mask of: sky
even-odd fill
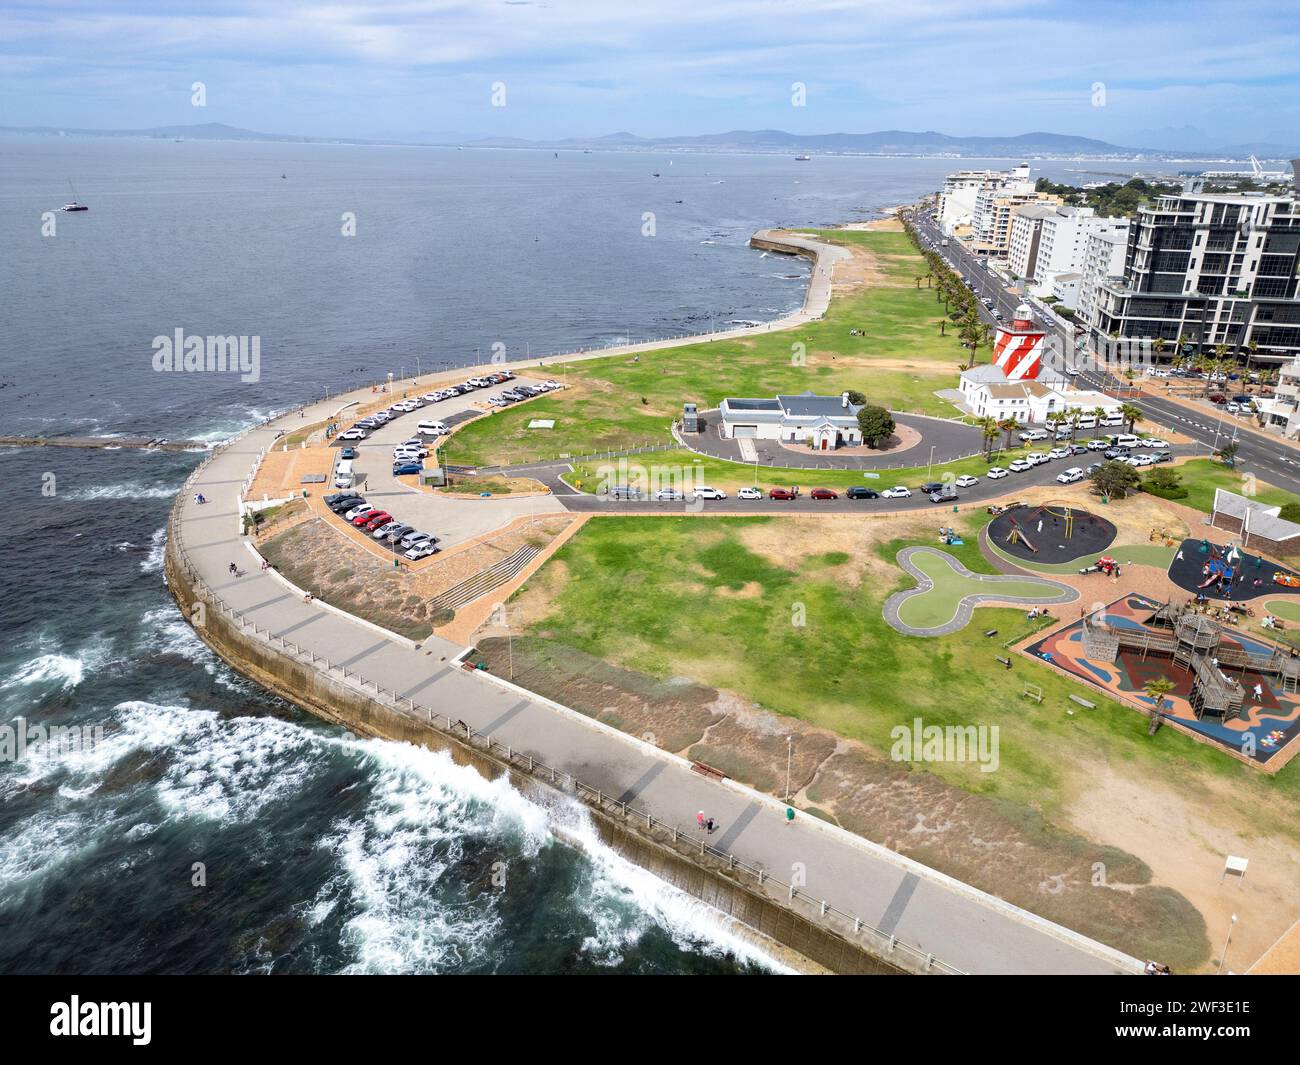
[[[264,132],[365,138],[590,137],[625,131],[645,136],[695,135],[738,129],[781,129],[799,133],[866,132],[895,129],[996,136],[1042,131],[1089,136],[1124,146],[1198,150],[1259,143],[1300,145],[1300,0],[1281,0],[1261,9],[1237,2],[1074,0],[409,0],[348,3],[155,0],[0,0],[0,125],[122,129],[216,121]],[[195,83],[203,83],[203,106],[195,106]]]

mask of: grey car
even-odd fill
[[[397,544],[402,538],[411,533],[416,531],[414,527],[408,524],[398,524],[386,534],[385,539],[391,544]]]

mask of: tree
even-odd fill
[[[941,337],[946,336],[946,331],[947,319],[940,319],[939,323],[940,327],[940,333]]]
[[[895,422],[889,411],[883,407],[872,405],[865,405],[858,413],[857,418],[864,440],[868,447],[875,448],[883,441],[888,439],[895,431]]]
[[[1174,682],[1167,677],[1161,676],[1148,680],[1144,687],[1145,694],[1152,700],[1153,705],[1150,715],[1153,719],[1158,719],[1161,715],[1166,697],[1175,687]]]
[[[1230,439],[1218,448],[1215,454],[1224,464],[1230,467],[1235,467],[1235,456],[1238,450],[1239,445],[1236,441]]]
[[[1098,406],[1093,408],[1090,412],[1095,421],[1093,431],[1094,439],[1098,436],[1108,412],[1104,407]]]
[[[1120,415],[1125,419],[1129,433],[1132,433],[1136,424],[1144,419],[1145,415],[1141,409],[1132,404],[1125,403],[1120,406]]]
[[[1011,449],[1011,438],[1013,433],[1020,429],[1020,422],[1013,416],[998,421],[998,427],[1005,435],[1004,449]]]
[[[1278,517],[1284,520],[1300,524],[1300,502],[1290,502],[1283,505],[1279,512]]]
[[[856,390],[848,390],[848,399],[849,403],[855,406],[860,406],[866,403],[866,397],[864,393]]]
[[[1109,498],[1124,498],[1132,491],[1140,486],[1140,478],[1136,469],[1128,464],[1117,461],[1106,461],[1092,474],[1091,481],[1095,491]]]
[[[1175,499],[1186,498],[1189,493],[1186,487],[1182,484],[1180,476],[1176,470],[1170,467],[1160,467],[1150,471],[1143,480],[1142,487],[1145,492],[1166,499]]]
[[[992,450],[1001,430],[998,421],[989,415],[979,419],[979,426],[981,430],[983,443],[983,450],[986,460],[991,460]]]

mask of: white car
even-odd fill
[[[1043,452],[1029,452],[1024,457],[1024,461],[1028,462],[1031,466],[1034,466],[1047,463],[1050,459],[1048,454]]]
[[[682,501],[684,497],[682,492],[678,490],[670,488],[663,488],[655,492],[653,499],[656,501]]]
[[[1069,457],[1070,453],[1068,448],[1057,447],[1052,449],[1048,454],[1049,458],[1054,460]]]
[[[909,498],[912,493],[907,487],[901,486],[897,486],[884,490],[881,494],[882,498]]]
[[[1064,471],[1056,477],[1056,481],[1063,484],[1068,484],[1083,480],[1085,475],[1084,470],[1078,467],[1074,467]]]
[[[481,388],[486,387],[492,383],[489,380],[481,377],[475,377],[468,379],[467,384],[477,388]]]
[[[1032,469],[1034,464],[1023,459],[1016,459],[1009,463],[1008,468],[1010,472],[1024,472]]]
[[[368,434],[366,430],[358,428],[352,428],[339,435],[339,440],[363,440],[367,438]]]
[[[737,497],[741,499],[752,500],[763,499],[762,491],[755,487],[749,486],[740,489],[737,493]]]
[[[990,479],[1000,479],[1008,476],[1008,471],[1000,467],[992,467],[987,471],[986,476]]]
[[[979,483],[979,479],[973,476],[967,475],[963,475],[956,478],[954,482],[955,486],[961,488],[967,488],[975,486]]]
[[[561,382],[553,379],[549,379],[542,383],[542,387],[548,390],[555,390],[563,388],[564,386]]]
[[[377,508],[367,503],[365,504],[360,504],[344,513],[344,519],[350,522],[363,513],[376,512]]]
[[[1155,461],[1151,455],[1147,454],[1141,454],[1130,457],[1127,461],[1135,467],[1144,467],[1154,465]]]
[[[1106,440],[1100,439],[1092,439],[1086,445],[1087,449],[1093,451],[1105,451],[1110,445]]]
[[[1044,430],[1033,429],[1023,431],[1018,434],[1019,439],[1024,442],[1030,442],[1048,439],[1049,433]]]
[[[439,552],[439,548],[429,540],[425,540],[418,543],[404,553],[404,557],[409,560],[415,561],[432,555]]]
[[[1148,438],[1140,441],[1140,446],[1152,449],[1168,449],[1170,446],[1168,442],[1158,438]]]
[[[726,493],[708,486],[699,486],[694,489],[693,494],[694,498],[700,500],[722,500],[727,498]]]

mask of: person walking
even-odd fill
[[[238,576],[238,570],[235,562],[231,562],[229,565],[229,573],[232,575]]]
[[[697,814],[697,825],[700,830],[703,831],[705,827],[705,815],[703,810],[700,810]]]

